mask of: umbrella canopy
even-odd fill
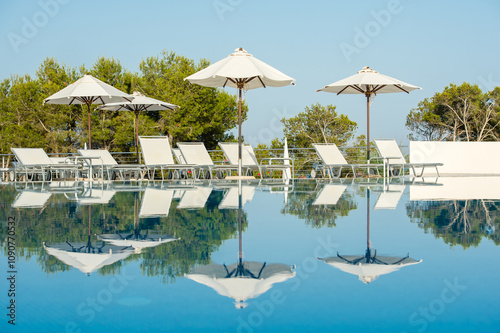
[[[98,107],[98,109],[106,110],[111,111],[130,111],[134,112],[136,116],[135,129],[135,137],[136,153],[138,157],[138,128],[139,112],[144,111],[152,111],[173,110],[179,107],[179,106],[158,100],[145,96],[139,92],[133,92],[131,101],[122,101],[115,103],[107,103]]]
[[[336,82],[332,83],[317,91],[322,91],[340,94],[362,94],[366,96],[367,100],[367,158],[369,161],[370,156],[369,149],[370,151],[369,111],[370,97],[384,93],[391,93],[404,92],[408,93],[416,89],[423,89],[388,76],[379,73],[369,67],[365,67],[354,75]]]
[[[295,80],[254,57],[242,48],[237,48],[234,53],[202,70],[187,77],[185,79],[192,83],[208,87],[224,87],[229,86],[238,89],[239,95],[239,101],[238,105],[239,109],[238,117],[239,137],[239,176],[241,176],[241,151],[242,147],[241,136],[241,94],[242,90],[271,87],[280,87],[294,84]]]
[[[246,305],[245,301],[259,296],[269,290],[274,284],[283,282],[295,276],[294,267],[283,264],[270,264],[255,262],[245,262],[241,261],[228,266],[216,264],[211,264],[197,267],[185,276],[192,280],[205,285],[213,289],[219,294],[228,297],[233,298],[236,302],[235,304],[237,308],[244,308]]]
[[[155,247],[161,244],[173,241],[179,240],[179,238],[169,235],[145,234],[141,234],[139,230],[137,230],[132,233],[104,234],[98,236],[98,239],[109,243],[116,246],[123,247],[133,247],[136,253],[140,253],[143,248]]]
[[[407,256],[403,257],[396,257],[382,256],[378,257],[375,253],[372,257],[368,249],[367,255],[351,256],[342,256],[338,254],[336,257],[322,258],[318,258],[328,264],[345,272],[358,276],[360,281],[364,283],[370,283],[377,279],[380,275],[384,275],[398,270],[403,267],[420,263],[422,260],[418,261]]]
[[[127,94],[100,80],[90,75],[84,75],[83,77],[54,94],[44,100],[43,104],[62,104],[66,105],[81,104],[86,104],[88,108],[88,123],[89,149],[91,149],[90,107],[93,104],[102,104],[126,101],[131,101],[132,99],[129,94]]]
[[[134,253],[133,247],[120,247],[112,245],[107,245],[103,242],[101,246],[92,246],[90,240],[86,243],[79,242],[75,243],[57,243],[49,246],[44,244],[44,248],[48,254],[54,256],[66,264],[80,270],[88,275],[102,267],[115,263],[117,261],[124,259]]]

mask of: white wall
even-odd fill
[[[445,164],[439,168],[440,175],[500,175],[500,142],[449,142],[427,141],[410,141],[410,163],[439,162]],[[425,168],[425,175],[436,175],[435,168]]]

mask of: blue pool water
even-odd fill
[[[481,186],[496,183],[497,179],[476,179],[479,188],[473,189],[470,180],[443,178],[423,181],[395,180],[388,184],[381,180],[346,182],[297,181],[289,184],[238,183],[147,183],[79,184],[69,183],[0,185],[0,204],[2,208],[2,277],[0,285],[2,315],[1,332],[134,332],[138,331],[207,332],[499,332],[500,286],[499,244],[500,224],[500,190],[481,191]],[[135,230],[143,238],[161,239],[166,243],[142,248],[113,245],[98,239],[110,235],[132,238]],[[15,219],[15,273],[8,273],[8,221]],[[105,261],[85,252],[89,241],[91,246],[109,257]],[[11,300],[15,301],[15,326],[9,324],[8,309]],[[7,296],[11,285],[7,278],[13,274],[15,278],[15,297]],[[367,243],[370,249],[370,264],[366,263]],[[242,201],[241,219],[238,208],[239,193]],[[108,250],[120,257],[115,261]],[[241,244],[242,263],[238,269]],[[174,240],[165,242],[167,235]]]

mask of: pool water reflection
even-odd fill
[[[497,178],[456,178],[426,180],[367,180],[329,182],[298,180],[292,183],[232,182],[168,183],[42,183],[0,185],[3,225],[12,216],[16,221],[16,326],[9,325],[5,316],[0,327],[19,332],[105,332],[124,331],[283,332],[339,331],[354,332],[497,332],[500,327],[498,312],[500,302],[499,267],[500,189]],[[7,228],[2,228],[4,271],[7,276]],[[2,279],[2,302],[6,314],[9,301],[7,279]]]

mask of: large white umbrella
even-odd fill
[[[126,101],[131,101],[132,99],[129,94],[127,94],[100,80],[90,75],[84,75],[83,77],[54,94],[44,100],[42,104],[62,104],[66,105],[81,104],[86,104],[88,108],[88,135],[89,149],[91,149],[91,131],[90,108],[92,104],[102,104]]]
[[[133,92],[131,101],[123,101],[115,103],[109,103],[99,106],[98,109],[106,110],[111,111],[130,111],[134,112],[136,116],[135,127],[135,139],[136,153],[138,158],[138,130],[139,112],[144,111],[152,111],[173,110],[179,107],[179,106],[158,100],[145,96],[139,92]]]
[[[68,265],[78,269],[88,275],[97,270],[103,267],[124,259],[135,253],[132,247],[108,245],[103,243],[99,246],[93,246],[90,242],[90,235],[87,243],[76,242],[76,243],[65,242],[67,243],[58,243],[51,245],[42,244],[49,255],[52,255]]]
[[[342,256],[338,254],[336,257],[324,258],[320,259],[326,263],[345,272],[358,276],[359,280],[365,283],[371,283],[380,276],[394,272],[403,267],[420,263],[422,260],[418,261],[407,256],[403,257],[394,257],[370,255],[368,250],[368,254],[365,256]]]
[[[404,92],[408,93],[416,89],[423,89],[393,78],[379,73],[368,67],[364,67],[363,69],[357,72],[357,74],[351,76],[336,82],[332,83],[317,91],[322,91],[340,94],[364,94],[367,99],[367,159],[370,160],[370,136],[369,115],[370,97],[384,93],[391,93]]]
[[[229,86],[238,89],[239,98],[238,109],[239,107],[238,119],[239,133],[238,131],[239,145],[238,154],[239,166],[238,175],[241,176],[242,154],[241,127],[241,112],[242,90],[271,87],[280,87],[292,84],[295,80],[254,57],[242,48],[237,48],[234,53],[202,70],[185,78],[189,82],[208,87],[224,87]]]
[[[190,272],[186,277],[201,284],[203,284],[213,289],[220,295],[233,298],[237,308],[244,308],[248,299],[256,298],[270,289],[274,284],[283,282],[295,276],[294,267],[283,264],[269,264],[258,262],[245,262],[241,260],[239,262],[226,266],[227,265],[211,264],[197,267]]]

